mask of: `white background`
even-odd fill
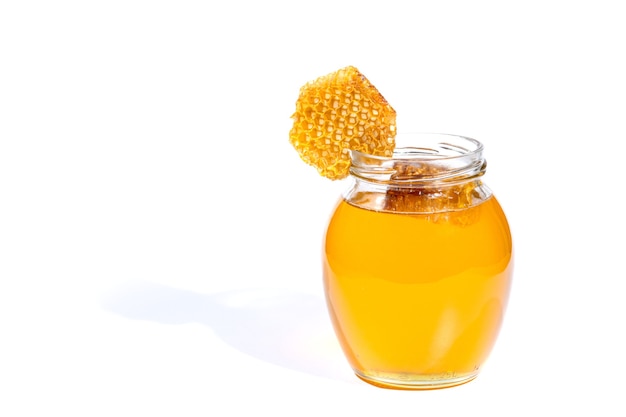
[[[564,415],[578,410],[587,415],[625,416],[624,267],[625,232],[623,146],[626,139],[626,24],[617,1],[432,2],[382,1],[22,1],[0,2],[0,416],[82,416],[321,415],[358,414],[470,416]],[[325,180],[300,160],[287,141],[291,115],[301,84],[347,65],[357,66],[397,110],[399,130],[456,133],[483,141],[489,165],[486,179],[507,212],[515,241],[516,269],[510,304],[497,346],[478,379],[461,387],[429,392],[389,391],[357,381],[344,360],[326,316],[320,274],[321,239],[328,216],[344,184]]]

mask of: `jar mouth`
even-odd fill
[[[400,133],[396,135],[396,145],[392,157],[384,156],[377,156],[358,151],[351,151],[352,159],[357,159],[364,158],[382,160],[397,160],[406,159],[411,160],[424,159],[430,161],[434,159],[446,159],[464,157],[481,154],[483,150],[483,144],[477,140],[464,136],[441,133]]]
[[[477,140],[464,136],[439,133],[399,133],[396,137],[396,146],[392,156],[377,156],[358,151],[351,151],[351,162],[350,173],[354,176],[372,182],[410,183],[464,181],[483,175],[486,169],[486,162],[483,157],[483,144]]]

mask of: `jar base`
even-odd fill
[[[477,377],[478,371],[461,375],[451,374],[414,374],[400,373],[396,374],[390,373],[385,373],[384,376],[379,374],[373,375],[354,370],[356,376],[362,380],[370,384],[381,388],[401,390],[432,390],[452,387],[468,383]]]

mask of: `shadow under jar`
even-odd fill
[[[358,377],[376,386],[400,389],[431,389],[455,386],[473,380],[490,353],[498,335],[507,303],[513,269],[512,240],[507,220],[499,203],[482,180],[486,168],[482,143],[466,137],[440,134],[409,134],[396,137],[396,149],[392,157],[373,156],[358,152],[352,152],[351,185],[340,200],[329,222],[324,241],[323,264],[325,295],[333,326],[346,357]]]

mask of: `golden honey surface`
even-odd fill
[[[432,214],[412,214],[379,212],[357,207],[343,200],[338,205],[330,221],[325,240],[323,269],[327,301],[334,327],[344,352],[357,375],[379,381],[389,380],[426,385],[431,381],[475,376],[491,350],[499,330],[507,301],[512,271],[512,243],[507,221],[497,200],[492,196],[482,203],[466,209],[449,211],[436,222]]]
[[[396,116],[395,111],[375,87],[355,67],[349,66],[305,84],[301,89],[296,104],[296,110],[292,116],[293,126],[289,133],[291,143],[303,161],[315,167],[321,175],[330,179],[341,179],[348,175],[350,164],[350,149],[378,156],[391,156],[395,146]]]

